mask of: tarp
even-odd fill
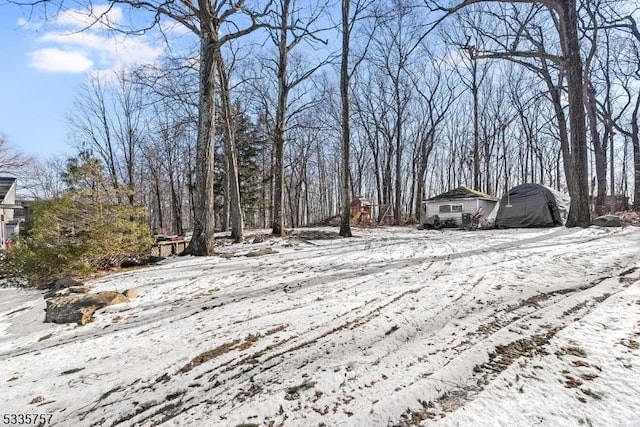
[[[563,225],[566,221],[570,200],[568,196],[539,184],[523,184],[510,189],[500,200],[498,211],[496,215],[495,224],[496,228],[553,227]]]

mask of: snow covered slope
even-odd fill
[[[288,426],[457,425],[640,425],[640,228],[497,230],[470,232],[391,228],[356,230],[354,239],[309,239],[304,236],[224,247],[227,257],[169,259],[154,267],[121,273],[87,283],[99,290],[139,289],[141,296],[128,303],[109,307],[97,313],[94,323],[84,326],[43,324],[45,302],[39,292],[0,288],[0,399],[2,412],[53,413],[52,426],[119,425],[284,425]],[[260,249],[264,256],[242,256]]]

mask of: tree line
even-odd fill
[[[245,226],[271,228],[274,235],[282,235],[286,228],[319,223],[339,213],[342,217],[341,235],[350,235],[348,201],[357,194],[372,200],[378,221],[398,224],[420,219],[422,199],[462,184],[499,196],[511,186],[532,181],[568,192],[572,198],[569,226],[587,226],[592,209],[596,215],[610,211],[607,195],[631,196],[636,209],[640,208],[640,36],[637,9],[630,0],[517,1],[479,0],[342,0],[338,2],[307,2],[303,0],[163,2],[135,2],[127,0],[107,2],[111,8],[133,7],[137,16],[150,18],[135,31],[144,31],[167,19],[190,31],[193,49],[169,49],[161,63],[91,75],[79,93],[68,121],[79,162],[97,160],[116,203],[147,206],[149,226],[158,233],[179,234],[193,230],[189,253],[212,254],[215,230],[230,230],[233,238],[241,241]],[[40,197],[55,197],[66,187],[53,177],[65,171],[64,160],[34,167],[33,187]],[[79,5],[59,1],[58,10]],[[109,21],[114,31],[132,31]],[[44,0],[32,5],[37,9],[52,2]],[[105,24],[105,15],[96,15],[95,22]]]

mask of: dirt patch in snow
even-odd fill
[[[452,412],[466,404],[470,395],[480,391],[501,373],[522,356],[530,358],[536,355],[549,355],[545,347],[561,328],[557,327],[549,327],[546,331],[510,343],[506,345],[498,345],[493,352],[489,354],[489,361],[480,365],[475,365],[474,372],[478,377],[475,385],[470,384],[465,388],[456,388],[445,393],[433,401],[421,402],[424,409],[415,411],[408,410],[402,417],[405,424],[411,426],[420,425],[423,420],[444,417],[446,413]]]
[[[179,370],[179,373],[185,373],[190,371],[194,368],[207,362],[231,351],[237,348],[237,347],[241,340],[234,340],[234,341],[223,344],[213,349],[206,352],[202,353],[194,358],[188,363]]]
[[[317,230],[310,229],[308,230],[305,229],[301,230],[295,230],[290,233],[290,236],[305,240],[327,240],[342,239],[339,233],[331,231]]]

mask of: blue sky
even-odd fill
[[[165,52],[165,39],[160,37],[158,31],[151,31],[142,36],[131,36],[107,30],[107,26],[131,25],[138,28],[147,15],[137,10],[129,15],[117,5],[109,9],[106,4],[93,3],[92,17],[78,10],[65,10],[45,21],[37,14],[29,18],[29,10],[6,4],[6,0],[0,0],[0,93],[0,134],[4,135],[10,146],[17,148],[24,153],[44,160],[53,156],[69,157],[76,151],[70,138],[67,118],[74,110],[74,100],[81,88],[91,74],[100,73],[104,76],[113,75],[112,71],[129,66],[156,62]],[[188,49],[194,41],[193,35],[185,28],[175,23],[162,22],[163,32],[171,41],[172,49]]]
[[[4,5],[0,7],[0,61],[3,65],[0,69],[0,133],[4,134],[11,145],[27,154],[42,157],[69,151],[65,143],[65,115],[71,106],[77,88],[84,77],[84,73],[54,72],[45,71],[34,67],[30,54],[42,47],[39,38],[42,34],[34,29],[18,25],[20,20],[24,18],[19,8]]]
[[[105,72],[135,63],[149,63],[155,61],[162,53],[162,44],[148,37],[131,37],[109,33],[98,25],[89,30],[78,32],[87,25],[87,17],[73,11],[64,12],[46,24],[37,18],[27,19],[26,12],[15,6],[3,4],[0,0],[0,92],[0,133],[5,136],[10,145],[29,155],[44,159],[56,155],[67,156],[75,152],[68,138],[66,117],[73,110],[75,97],[89,73]],[[123,18],[121,11],[116,8],[109,13],[109,18],[115,22]]]

